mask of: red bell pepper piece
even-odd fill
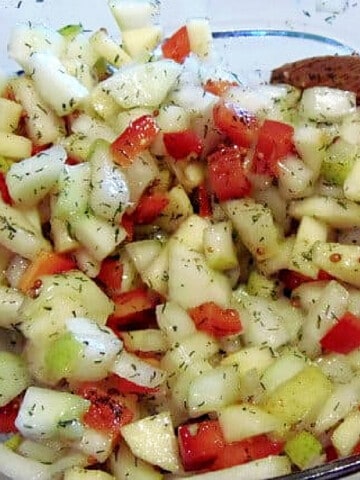
[[[108,296],[112,298],[121,293],[122,281],[123,270],[123,266],[119,259],[113,258],[105,258],[102,262],[99,274],[96,278],[102,285]]]
[[[274,177],[278,177],[278,162],[286,156],[295,151],[293,140],[294,128],[286,123],[272,120],[265,120],[261,126],[258,133],[258,138],[252,164],[252,169],[254,173],[268,175]]]
[[[179,426],[178,431],[178,438],[179,448],[183,466],[185,471],[198,470],[210,467],[219,456],[224,446],[224,440],[218,420],[209,420],[193,424],[187,424]]]
[[[350,312],[346,312],[330,330],[324,335],[320,341],[322,348],[331,352],[346,354],[355,349],[360,347],[360,318]]]
[[[168,204],[169,200],[168,193],[161,191],[156,191],[152,193],[145,193],[140,199],[137,205],[135,210],[132,215],[133,220],[135,224],[149,224],[153,222],[161,213]]]
[[[232,82],[228,80],[223,80],[217,79],[219,80],[208,79],[205,84],[203,89],[207,92],[222,97],[231,87],[239,85],[238,84],[238,83],[234,81]]]
[[[183,159],[187,157],[192,154],[195,154],[196,156],[200,155],[203,149],[203,141],[196,133],[189,129],[177,132],[168,132],[163,134],[163,140],[168,154],[177,160]]]
[[[160,295],[144,287],[139,287],[139,288],[126,292],[120,294],[114,297],[115,309],[113,313],[108,319],[107,324],[116,334],[128,327],[147,324],[152,321],[156,305],[161,303]]]
[[[133,418],[133,413],[125,404],[122,398],[120,392],[113,388],[107,388],[107,380],[96,382],[84,382],[76,387],[75,393],[90,401],[90,406],[83,418],[84,423],[89,427],[106,433],[110,435],[115,439],[119,437],[120,428],[124,425],[131,422]]]
[[[219,101],[215,106],[213,110],[213,117],[216,128],[230,139],[235,144],[240,147],[249,148],[256,140],[260,125],[259,121],[255,115],[233,104],[222,101]]]
[[[18,431],[15,425],[15,421],[19,411],[22,399],[19,395],[10,402],[4,406],[0,407],[0,433],[3,434],[14,433]]]
[[[149,148],[156,136],[159,130],[154,118],[152,115],[144,115],[131,122],[130,124],[125,130],[111,145],[110,149],[112,153],[114,162],[125,167],[130,165],[135,157],[143,151]]]
[[[241,198],[248,196],[251,190],[251,185],[246,175],[243,159],[243,155],[237,145],[227,146],[222,145],[213,153],[207,157],[208,165],[208,170],[209,184],[211,189],[215,194],[219,201],[224,201],[232,199]]]
[[[77,268],[76,262],[71,255],[63,253],[41,251],[28,267],[20,279],[18,288],[25,293],[32,289],[39,276],[45,275],[49,275],[63,273]]]
[[[4,173],[2,172],[0,172],[0,194],[5,204],[12,205],[13,203],[13,201],[11,197],[6,183],[6,179]]]
[[[186,58],[190,53],[190,43],[188,34],[186,26],[182,26],[181,28],[176,31],[176,32],[163,42],[162,47],[162,51],[164,58],[171,59],[179,63],[183,63]]]
[[[188,312],[198,329],[206,332],[215,337],[220,337],[239,333],[243,330],[239,314],[236,309],[226,309],[222,308],[213,302],[207,302],[189,309]]]
[[[205,184],[203,183],[198,186],[197,191],[198,202],[199,214],[202,217],[211,217],[212,213],[212,208],[211,197]]]

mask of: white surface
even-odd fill
[[[160,18],[161,24],[166,26],[165,32],[170,33],[179,27],[188,17],[205,16],[209,18],[214,31],[241,29],[278,29],[314,33],[332,38],[360,52],[360,3],[355,0],[255,0],[248,1],[241,0],[163,0]],[[29,21],[58,27],[71,23],[82,23],[86,29],[94,29],[105,26],[115,35],[117,35],[116,25],[109,12],[106,0],[0,0],[0,68],[7,70],[17,69],[16,65],[7,59],[6,44],[12,26],[19,22]],[[307,41],[272,38],[246,38],[227,41],[219,47],[230,67],[240,71],[241,75],[246,76],[248,71],[267,71],[287,61],[318,54],[337,53],[337,48],[320,43]],[[351,480],[360,480],[360,473],[346,479]]]

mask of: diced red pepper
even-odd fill
[[[329,445],[325,447],[326,461],[329,462],[333,461],[338,459],[338,454],[334,446],[333,445]],[[358,453],[360,453],[360,448],[359,451]],[[353,452],[354,454],[357,452]]]
[[[112,153],[114,162],[125,167],[130,165],[135,157],[143,151],[149,148],[158,133],[159,129],[153,116],[151,115],[144,115],[131,122],[130,124],[120,136],[112,143],[110,148]]]
[[[126,328],[134,326],[143,325],[150,322],[154,315],[154,311],[157,304],[161,303],[160,295],[144,287],[139,287],[139,288],[119,294],[113,298],[115,305],[115,310],[108,320],[107,325],[116,333],[120,332]]]
[[[255,115],[233,104],[222,101],[219,101],[213,110],[213,117],[216,128],[230,139],[234,143],[240,147],[248,148],[256,141],[260,125],[259,121]]]
[[[360,441],[354,448],[352,452],[353,455],[360,455]],[[334,459],[338,458],[337,455]]]
[[[125,212],[122,217],[121,220],[121,225],[125,230],[127,234],[127,240],[132,241],[134,236],[134,220],[132,214]]]
[[[213,302],[207,302],[189,309],[188,312],[198,329],[206,332],[216,337],[220,337],[240,333],[243,329],[239,314],[236,309],[226,309],[222,308]]]
[[[201,470],[205,468],[210,468],[221,452],[224,446],[224,440],[218,420],[209,420],[193,424],[187,424],[179,426],[178,431],[178,436],[179,448],[183,466],[186,471],[197,470]]]
[[[47,149],[51,146],[51,144],[39,145],[32,144],[32,150],[31,154],[32,156],[36,155],[41,152]]]
[[[219,201],[225,201],[231,199],[243,198],[249,195],[251,191],[251,185],[246,175],[244,164],[243,155],[239,148],[236,145],[228,146],[221,145],[215,152],[208,156],[208,173],[210,188],[215,194]]]
[[[167,132],[163,134],[163,140],[168,154],[177,160],[183,159],[187,157],[192,154],[195,154],[196,156],[200,155],[203,149],[203,141],[196,133],[189,129],[177,132]]]
[[[140,199],[132,216],[135,224],[149,224],[153,222],[161,213],[168,204],[169,200],[168,193],[163,191],[155,191],[152,193],[145,193]]]
[[[206,420],[192,424],[185,424],[178,427],[178,441],[180,454],[185,471],[211,470],[213,471],[231,467],[272,455],[278,455],[283,451],[284,445],[284,441],[279,440],[274,440],[264,434],[259,435],[242,440],[237,442],[227,443],[224,439],[218,420]]]
[[[284,269],[279,272],[279,278],[284,285],[285,288],[291,291],[295,289],[302,284],[305,283],[317,281],[329,281],[335,278],[323,270],[319,270],[318,274],[316,279],[302,274],[292,270]]]
[[[205,184],[203,183],[198,186],[197,191],[198,201],[199,215],[202,217],[210,217],[212,214],[212,208],[211,197],[209,192]]]
[[[219,80],[208,79],[205,84],[204,86],[204,90],[209,93],[211,93],[218,96],[223,96],[231,87],[239,85],[238,84],[238,83],[234,81],[224,80],[217,79]]]
[[[36,281],[43,275],[49,275],[63,273],[77,268],[76,262],[72,256],[68,254],[62,253],[41,251],[35,259],[33,260],[25,271],[20,279],[18,288],[25,293],[32,289]]]
[[[22,399],[22,397],[18,396],[10,402],[4,406],[0,407],[0,433],[3,434],[14,433],[18,431],[15,425],[15,421],[19,411]]]
[[[6,183],[6,179],[4,173],[2,172],[0,172],[0,194],[2,198],[2,199],[6,204],[11,205],[13,204],[13,201],[11,197]]]
[[[279,455],[283,450],[285,442],[273,440],[266,435],[262,434],[236,442],[229,443],[225,444],[218,457],[211,467],[211,470],[218,470],[242,464],[247,462],[265,458],[271,455]]]
[[[85,382],[76,387],[77,394],[90,401],[90,406],[83,418],[84,422],[87,426],[96,430],[104,432],[110,435],[115,439],[119,437],[120,429],[123,425],[131,422],[133,418],[133,414],[130,409],[126,406],[117,392],[110,388],[106,388],[106,382],[98,381],[100,382]]]
[[[346,354],[360,347],[360,318],[350,312],[346,312],[338,321],[322,338],[320,342],[322,347],[326,350],[332,352]]]
[[[111,298],[121,293],[123,270],[123,266],[119,259],[115,258],[105,258],[102,262],[99,274],[96,278],[100,281],[106,292]]]
[[[266,175],[274,177],[278,177],[278,162],[286,156],[294,151],[294,146],[293,139],[294,129],[291,125],[281,122],[273,120],[265,120],[261,126],[258,133],[258,138],[252,164],[252,169],[254,173]]]
[[[163,42],[162,47],[162,51],[164,58],[171,59],[179,63],[183,63],[186,58],[190,53],[190,43],[188,34],[186,26],[183,26],[179,29],[167,39]]]

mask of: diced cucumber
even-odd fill
[[[130,330],[122,333],[122,339],[124,343],[126,349],[131,352],[158,353],[165,353],[167,349],[168,345],[167,341],[166,336],[160,329],[152,328],[146,328],[148,329],[134,330]]]
[[[115,223],[119,223],[121,216],[129,204],[129,200],[130,194],[126,178],[120,167],[113,162],[109,151],[109,145],[104,141],[98,140],[94,146],[93,151],[89,159],[91,167],[91,176],[89,204],[95,215]]]
[[[298,351],[294,350],[283,354],[272,363],[263,373],[261,377],[261,382],[267,393],[273,392],[280,385],[299,373],[306,365],[306,357]]]
[[[154,50],[158,45],[162,38],[162,28],[156,25],[149,26],[133,29],[127,29],[122,32],[123,47],[133,60],[140,62],[148,61]]]
[[[29,207],[36,205],[39,201],[45,197],[54,186],[60,174],[67,156],[65,149],[60,146],[53,146],[27,159],[12,165],[9,170],[6,177],[6,181],[11,197],[15,203],[22,206]]]
[[[155,158],[151,155],[149,151],[145,151],[134,158],[131,165],[127,167],[125,172],[130,190],[130,201],[136,204],[147,187],[157,178],[159,171],[158,163]]]
[[[234,268],[238,266],[238,261],[232,235],[232,224],[228,221],[223,222],[219,222],[207,227],[204,231],[203,237],[204,239],[204,251],[207,263],[212,268],[219,270],[226,270]]]
[[[37,52],[49,53],[55,56],[60,57],[64,51],[66,42],[63,36],[57,31],[47,27],[38,25],[34,26],[30,23],[19,24],[14,28],[12,29],[10,38],[8,44],[8,50],[9,56],[19,63],[27,72],[31,72],[31,67],[28,65],[30,57]]]
[[[142,280],[152,289],[158,292],[163,295],[167,295],[168,291],[169,269],[169,242],[164,245],[159,253],[141,274]]]
[[[90,38],[90,43],[99,56],[103,58],[112,65],[116,67],[119,67],[131,61],[130,57],[122,47],[111,38],[105,29],[98,29]]]
[[[126,442],[135,456],[154,465],[158,466],[165,470],[172,472],[177,472],[180,468],[180,462],[177,444],[177,440],[175,435],[170,413],[164,412],[138,420],[126,425],[121,428],[121,433]]]
[[[275,299],[279,296],[279,283],[277,280],[267,277],[263,274],[256,270],[252,270],[249,275],[246,287],[247,292],[251,295]]]
[[[15,101],[5,98],[0,98],[0,131],[7,132],[12,132],[17,129],[20,118],[22,111],[22,106]]]
[[[308,196],[312,193],[313,187],[314,174],[310,167],[305,164],[302,159],[295,156],[290,155],[278,162],[279,174],[279,189],[284,198],[290,199],[291,198],[300,198]]]
[[[225,439],[228,442],[241,441],[239,440],[257,435],[281,430],[284,425],[282,419],[277,417],[273,414],[267,412],[260,407],[256,405],[242,403],[235,405],[231,405],[220,409],[218,413],[220,426]]]
[[[231,298],[231,286],[226,276],[210,268],[207,263],[204,255],[191,249],[179,241],[171,240],[169,247],[169,299],[176,302],[185,309],[199,305],[206,302],[212,301],[223,307],[228,306]]]
[[[11,80],[11,87],[16,99],[27,113],[25,120],[27,134],[35,145],[45,145],[56,142],[59,138],[65,134],[65,128],[64,121],[55,114],[42,99],[36,89],[33,80],[25,76],[20,76]]]
[[[326,150],[321,167],[321,173],[326,181],[339,185],[343,185],[351,170],[355,162],[359,158],[360,152],[358,146],[347,142],[343,139],[339,138],[331,144]]]
[[[51,464],[57,461],[63,454],[63,452],[56,449],[56,442],[54,442],[54,445],[47,445],[43,443],[29,439],[20,439],[20,444],[16,450],[18,453],[26,457],[34,459],[45,464]]]
[[[60,117],[68,114],[75,110],[88,95],[88,91],[75,77],[68,74],[58,58],[52,55],[44,53],[34,53],[29,60],[29,68],[32,69],[32,75],[35,85],[41,96],[55,111]],[[49,85],[53,85],[51,89],[48,88]]]
[[[24,136],[6,132],[0,132],[0,155],[14,160],[18,160],[30,157],[32,149],[32,143],[30,139]]]
[[[24,299],[24,295],[17,290],[18,289],[13,289],[6,286],[0,285],[0,326],[2,327],[9,328],[13,325],[17,323],[19,311],[20,308]]]
[[[314,247],[317,241],[326,241],[328,236],[328,228],[326,224],[319,220],[308,216],[303,216],[301,220],[297,231],[290,262],[291,269],[292,269],[308,277],[316,278],[318,274],[319,268],[313,260],[313,253]]]
[[[109,0],[108,3],[111,11],[121,31],[128,29],[141,28],[150,25],[152,20],[152,15],[154,12],[154,6],[150,1],[144,0]]]
[[[317,366],[307,366],[296,375],[281,385],[273,392],[268,396],[263,405],[265,410],[282,419],[289,425],[294,425],[301,421],[305,421],[309,422],[313,421],[326,400],[329,398],[332,390],[332,384]],[[311,395],[307,394],[311,391]]]
[[[134,121],[145,115],[152,115],[152,108],[147,108],[137,107],[127,110],[123,110],[118,113],[115,122],[116,130],[119,135],[122,134],[129,125]],[[158,122],[158,116],[157,119]]]
[[[169,346],[177,341],[181,341],[185,338],[195,333],[196,329],[195,325],[191,318],[186,311],[176,303],[172,301],[167,301],[167,302],[156,307],[156,311],[157,323],[159,327],[166,335]]]
[[[36,298],[27,297],[21,306],[19,318],[23,323],[19,326],[26,337],[35,339],[44,338],[50,338],[54,333],[59,334],[65,331],[65,320],[72,317],[85,317],[94,320],[100,325],[104,325],[108,317],[113,311],[113,303],[90,278],[81,272],[75,270],[65,274],[49,275],[41,277],[42,286]]]
[[[90,193],[91,168],[89,163],[82,163],[80,164],[71,166],[66,165],[61,172],[58,181],[58,190],[56,200],[52,209],[52,213],[55,217],[68,222],[80,215],[84,214],[86,210]]]
[[[348,245],[332,242],[319,241],[314,245],[313,252],[313,260],[314,264],[334,277],[340,280],[351,284],[357,287],[360,287],[359,269],[360,247],[359,245]]]
[[[324,222],[330,226],[336,228],[351,228],[356,226],[360,226],[360,205],[344,198],[336,198],[328,196],[314,196],[301,200],[296,200],[290,203],[289,208],[289,214],[296,219],[300,219],[304,216],[314,217]]]
[[[310,308],[306,316],[302,327],[301,338],[299,342],[299,348],[312,358],[320,354],[321,352],[320,340],[325,334],[337,321],[345,312],[347,308],[348,299],[349,295],[346,289],[338,282],[331,280],[326,286],[317,300]]]
[[[316,437],[309,432],[303,431],[298,433],[293,437],[286,442],[285,447],[285,452],[289,457],[293,463],[301,469],[305,469],[312,465],[313,462],[320,457],[323,449],[322,445]]]
[[[190,383],[187,396],[187,407],[191,417],[197,417],[220,409],[228,405],[235,403],[241,399],[240,378],[236,366],[231,365],[223,366],[219,366],[196,376]]]
[[[360,412],[357,408],[348,414],[344,419],[334,430],[331,437],[332,442],[338,453],[342,456],[346,456],[350,455],[355,447],[358,443],[360,435]]]
[[[134,263],[137,270],[142,275],[156,258],[160,254],[162,247],[161,243],[157,240],[153,239],[147,239],[128,243],[125,248],[131,259]]]
[[[212,51],[212,35],[210,26],[208,20],[204,18],[194,18],[187,21],[186,26],[187,31],[189,39],[190,47],[191,52],[195,53],[198,57],[204,60],[209,59]]]
[[[154,466],[135,457],[125,442],[122,442],[119,449],[111,455],[109,462],[111,471],[115,476],[117,480],[163,480],[163,475]]]
[[[226,355],[221,361],[221,365],[232,365],[236,366],[240,374],[245,374],[245,373],[255,369],[259,372],[263,371],[273,363],[275,359],[273,350],[266,346],[255,346],[251,347],[244,347],[236,352]]]
[[[65,61],[77,61],[81,65],[80,69],[83,69],[87,67],[91,68],[95,67],[96,63],[99,59],[99,53],[95,49],[89,40],[89,35],[85,32],[80,32],[71,38],[67,38],[65,51],[61,59]]]
[[[74,233],[74,237],[87,249],[94,259],[100,261],[102,260],[114,252],[115,248],[126,238],[127,234],[124,228],[120,225],[113,224],[101,218],[86,212],[72,221],[71,225]]]
[[[69,24],[62,27],[57,31],[67,40],[70,40],[75,37],[79,34],[83,32],[83,28],[81,24]]]
[[[133,64],[124,67],[108,79],[102,82],[102,88],[108,90],[113,97],[121,107],[125,108],[144,107],[158,107],[163,101],[174,84],[181,71],[182,66],[171,60],[159,60],[159,61],[143,64]]]
[[[64,472],[64,480],[115,480],[115,477],[103,471],[99,470],[88,470],[83,468],[77,467],[72,467]]]
[[[198,215],[193,214],[183,221],[172,237],[192,249],[199,252],[204,252],[204,233],[206,229],[210,226],[208,220]]]
[[[334,88],[324,87],[321,86],[317,87],[312,87],[304,90],[300,101],[299,108],[300,113],[304,117],[318,122],[337,121],[346,115],[355,111],[356,107],[356,98],[355,93]]]
[[[125,349],[120,352],[111,368],[111,371],[116,374],[141,386],[148,388],[155,388],[162,384],[165,381],[167,372],[163,368],[156,367],[143,360],[134,354],[128,353]]]
[[[351,144],[355,144],[355,145],[360,143],[360,117],[359,112],[357,109],[355,112],[344,117],[342,122],[339,128],[339,134],[342,139]]]
[[[0,244],[12,252],[20,255],[30,260],[34,259],[41,251],[51,251],[51,244],[45,239],[39,229],[33,226],[26,217],[23,212],[16,208],[6,204],[0,199]]]
[[[263,260],[270,257],[275,254],[279,247],[280,235],[279,229],[275,223],[270,209],[260,203],[256,203],[253,199],[246,199],[232,200],[224,203],[223,206],[226,212],[233,224],[234,228],[238,233],[243,243],[247,247],[257,260]]]
[[[50,342],[45,355],[45,368],[50,378],[56,382],[64,378],[70,377],[83,351],[83,345],[77,341],[71,333],[64,333],[54,340],[55,341]]]
[[[30,378],[26,364],[20,356],[9,352],[1,351],[0,354],[0,407],[4,406],[12,400],[30,385]]]
[[[313,177],[314,181],[318,177],[327,146],[327,138],[324,131],[314,125],[306,124],[295,127],[293,139],[296,149],[304,163],[313,171]]]
[[[318,413],[315,424],[315,432],[318,434],[326,431],[333,427],[355,408],[359,404],[360,398],[360,379],[356,376],[353,380],[346,384],[341,385],[337,385],[332,393],[322,405],[322,407]]]
[[[82,429],[81,416],[89,409],[90,402],[76,395],[65,392],[52,390],[32,386],[27,389],[16,420],[16,425],[18,429],[25,437],[37,439],[54,438],[60,437],[73,439],[81,437],[82,433]]]
[[[13,451],[4,444],[0,442],[0,472],[7,478],[15,478],[19,480],[27,480],[30,478],[35,478],[38,480],[49,480],[51,477],[51,473],[49,465],[45,465],[31,458],[27,458]]]
[[[356,158],[353,164],[344,181],[343,188],[345,197],[351,200],[356,201],[360,201],[360,189],[358,180],[360,173],[360,158]]]

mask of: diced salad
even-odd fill
[[[0,433],[5,437],[0,446],[0,473],[10,479],[123,480],[273,478],[360,452],[360,116],[354,93],[321,86],[302,91],[287,85],[246,86],[219,64],[207,19],[191,19],[166,39],[154,21],[152,1],[109,0],[109,6],[119,27],[119,38],[113,39],[104,28],[88,33],[79,25],[69,25],[57,30],[29,23],[15,27],[8,44],[9,55],[17,61],[23,73],[0,77]]]

